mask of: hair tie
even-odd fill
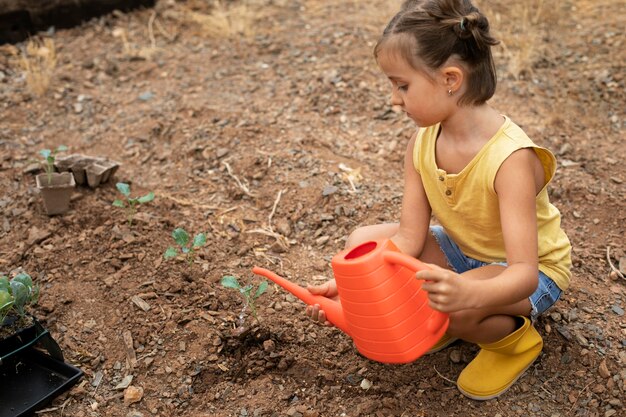
[[[462,32],[465,31],[465,22],[466,18],[464,17],[463,16],[460,22],[460,29]]]

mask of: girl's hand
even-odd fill
[[[307,286],[308,291],[315,295],[320,295],[334,300],[338,300],[338,292],[335,279],[332,279],[320,285],[314,286]],[[313,320],[318,322],[327,326],[332,326],[332,323],[326,320],[325,312],[321,309],[319,304],[306,306],[306,315],[312,318]]]
[[[445,269],[433,264],[427,264],[433,269],[429,270],[424,270],[416,273],[416,277],[424,281],[422,288],[428,292],[429,304],[431,308],[443,312],[448,313],[470,308],[475,308],[473,301],[472,287],[473,280],[465,279],[459,274],[453,271]]]

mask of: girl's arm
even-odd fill
[[[412,137],[408,143],[404,159],[404,188],[399,229],[395,236],[391,239],[401,252],[417,258],[422,252],[428,231],[430,221],[431,211],[422,183],[420,176],[414,167],[413,162],[413,152],[417,135],[417,131]]]
[[[491,295],[486,294],[483,302],[486,306],[511,304],[528,297],[534,292],[538,284],[538,240],[537,225],[536,196],[545,185],[544,172],[540,161],[533,149],[528,148],[516,151],[508,158],[504,162],[497,173],[494,186],[498,196],[501,224],[506,253],[508,267],[499,275],[485,283],[491,288],[485,288]]]

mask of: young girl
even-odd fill
[[[430,352],[442,349],[458,339],[479,344],[480,352],[458,377],[457,386],[462,393],[473,399],[484,400],[499,396],[515,382],[541,353],[543,341],[531,322],[557,301],[570,280],[570,242],[560,226],[560,213],[549,201],[546,187],[555,174],[556,160],[551,152],[534,144],[515,123],[486,104],[495,92],[496,76],[490,48],[498,42],[490,35],[488,21],[469,0],[407,0],[387,26],[374,51],[376,60],[392,85],[391,104],[400,107],[419,127],[408,143],[404,164],[404,193],[399,224],[382,224],[358,228],[347,239],[347,248],[371,240],[390,238],[401,251],[431,264],[433,270],[417,272],[433,308],[451,315],[447,333]],[[308,287],[311,293],[337,298],[336,283],[332,280],[322,285]],[[325,313],[316,305],[307,308],[307,315],[325,324]],[[432,214],[442,226],[429,226]]]

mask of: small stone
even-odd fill
[[[338,190],[338,188],[336,186],[328,185],[326,186],[325,186],[322,192],[323,197],[324,196],[328,196],[337,192]]]
[[[601,377],[604,378],[609,378],[611,375],[606,363],[606,359],[603,359],[598,368],[598,372]]]
[[[366,391],[370,389],[372,385],[372,382],[367,379],[363,379],[361,382],[360,386],[363,390],[367,390]]]
[[[612,305],[612,311],[619,316],[623,316],[624,314],[624,310],[619,306],[618,305],[614,305],[613,307]]]
[[[143,396],[143,388],[141,387],[137,387],[130,385],[132,386],[127,387],[125,391],[124,392],[124,402],[127,406],[133,403],[140,402]]]
[[[115,389],[118,390],[122,390],[128,388],[132,382],[133,378],[133,375],[127,375],[120,383],[115,386]]]
[[[144,92],[139,95],[139,99],[142,101],[148,101],[152,99],[154,97],[154,93],[150,92],[152,91],[147,91],[145,92]]]
[[[457,364],[461,362],[462,356],[460,351],[456,349],[450,351],[449,358],[451,362]]]
[[[268,352],[272,352],[274,351],[276,346],[274,341],[270,339],[263,341],[263,347],[264,351]]]
[[[46,239],[51,236],[51,232],[47,230],[41,230],[36,227],[32,227],[29,231],[27,242],[30,245],[34,245],[40,243]]]

